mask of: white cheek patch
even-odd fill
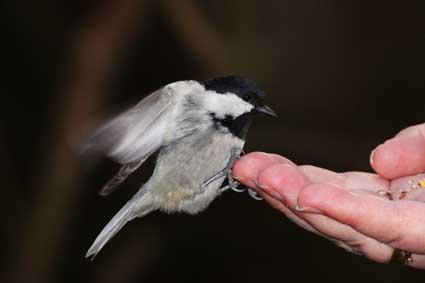
[[[219,94],[213,91],[206,91],[204,97],[204,106],[206,110],[210,113],[214,113],[217,118],[225,118],[225,116],[229,115],[235,118],[245,113],[249,112],[253,109],[253,105],[245,101],[236,95],[232,93]]]

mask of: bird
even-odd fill
[[[205,81],[183,80],[168,84],[153,92],[134,106],[103,124],[90,134],[81,148],[82,152],[98,151],[121,165],[119,171],[100,191],[100,195],[107,195],[114,191],[126,178],[136,170],[153,154],[157,153],[156,163],[151,177],[119,211],[102,230],[86,253],[86,258],[93,259],[111,238],[115,235],[131,220],[157,210],[168,213],[179,212],[195,214],[205,209],[219,195],[228,189],[239,190],[237,181],[232,178],[231,171],[233,164],[242,154],[247,132],[255,115],[262,113],[270,116],[277,117],[276,113],[264,103],[265,93],[253,82],[245,78],[231,75],[216,78]],[[251,190],[250,195],[256,196]]]

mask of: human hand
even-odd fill
[[[377,147],[371,157],[371,165],[379,175],[360,172],[337,173],[324,169],[308,165],[300,166],[281,156],[256,152],[245,155],[233,167],[233,176],[242,183],[256,190],[272,206],[280,211],[297,224],[307,230],[318,234],[351,252],[363,255],[376,262],[389,262],[395,249],[412,253],[412,261],[405,264],[418,268],[425,268],[425,175],[415,175],[425,171],[425,124],[403,130],[394,138]],[[390,194],[394,200],[387,199]]]

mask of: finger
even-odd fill
[[[421,132],[423,135],[424,131],[425,123],[422,124],[414,125],[400,131],[396,136],[396,137],[403,136],[411,136],[412,134],[414,135],[419,132]]]
[[[391,247],[372,238],[368,237],[357,231],[350,226],[337,221],[324,215],[312,213],[300,213],[297,215],[303,215],[302,218],[316,230],[320,233],[325,235],[329,238],[335,239],[339,242],[345,244],[344,250],[345,249],[356,254],[361,254],[374,261],[383,263],[388,261],[392,254],[393,250]]]
[[[309,231],[318,234],[320,233],[313,228],[306,222],[300,218],[288,208],[286,206],[281,200],[281,196],[270,190],[266,191],[257,187],[257,180],[260,173],[266,168],[278,164],[293,166],[294,163],[283,157],[278,155],[259,152],[253,152],[244,156],[234,165],[233,170],[234,178],[238,180],[242,183],[253,188],[259,189],[258,191],[264,200],[268,202],[272,207],[278,210],[296,224]]]
[[[371,154],[371,164],[374,170],[380,175],[388,179],[392,179],[404,176],[417,174],[425,171],[425,124],[421,124],[404,130],[395,137],[378,146]]]
[[[289,164],[279,163],[275,163],[265,168],[260,174],[256,182],[259,187],[270,195],[282,201],[293,202],[296,204],[299,192],[306,186],[312,183],[323,182],[334,184],[341,187],[339,188],[348,190],[363,194],[373,195],[377,197],[384,197],[377,193],[381,190],[385,191],[389,190],[389,182],[374,174],[359,172],[348,172],[339,174],[322,168],[307,165],[296,167]]]
[[[234,165],[232,169],[232,174],[234,178],[245,185],[255,189],[256,187],[255,181],[256,181],[259,174],[265,168],[272,165],[277,163],[288,164],[294,164],[289,160],[281,156],[275,154],[271,154],[260,152],[253,152],[248,154],[241,157]]]
[[[344,188],[351,191],[370,191],[375,193],[381,190],[389,190],[389,183],[390,182],[375,174],[368,173],[362,172],[352,172],[338,173],[325,169],[309,165],[298,166],[299,168],[308,178],[312,183],[324,183],[333,184],[339,187]]]
[[[274,208],[284,214],[286,217],[297,225],[306,230],[322,236],[324,236],[304,220],[299,217],[288,208],[284,203],[269,195],[263,191],[259,192],[262,198]]]
[[[422,255],[414,254],[410,257],[412,258],[412,262],[408,263],[409,266],[422,269],[425,269],[425,255]]]
[[[261,190],[260,194],[264,200],[270,204],[274,208],[282,213],[290,220],[302,228],[308,231],[316,234],[331,241],[336,245],[341,248],[349,252],[360,255],[369,254],[384,254],[380,256],[369,256],[369,258],[374,259],[379,262],[386,262],[392,251],[392,248],[388,249],[388,246],[378,247],[380,246],[374,246],[385,252],[376,252],[369,248],[364,248],[365,246],[364,244],[362,248],[358,247],[353,243],[356,241],[350,240],[351,246],[345,243],[343,239],[337,237],[332,239],[331,235],[324,234],[318,230],[313,227],[310,223],[301,218],[290,209],[282,202],[271,196],[262,191]],[[328,228],[328,229],[332,230],[329,224],[329,222],[325,222],[323,226]],[[361,243],[360,240],[355,242]],[[364,240],[364,236],[360,235]],[[311,216],[312,219],[316,216]]]
[[[290,164],[282,163],[275,163],[263,169],[257,177],[257,181],[256,182],[259,187],[267,193],[278,199],[287,203],[290,201],[296,201],[296,200],[301,189],[310,184],[309,180],[297,167]]]
[[[345,184],[346,189],[354,192],[358,191],[363,191],[368,190],[373,192],[377,192],[381,190],[389,190],[389,181],[375,174],[362,172],[345,172],[347,173],[342,173],[346,179]]]
[[[387,245],[359,233],[351,227],[340,223],[321,215],[301,213],[308,220],[304,220],[290,209],[282,202],[273,197],[270,196],[263,192],[261,192],[263,199],[269,203],[273,207],[281,212],[289,219],[302,228],[328,239],[338,246],[349,252],[365,256],[373,261],[384,263],[388,262],[392,255],[394,250]],[[408,266],[425,269],[425,255],[413,254],[411,257],[413,261],[407,264],[410,265]],[[358,172],[349,172],[353,174]],[[297,204],[292,204],[293,206]]]
[[[291,213],[305,222],[320,234],[328,238],[336,239],[347,244],[351,247],[351,251],[357,253],[362,253],[371,259],[380,262],[384,262],[388,260],[392,253],[392,249],[388,246],[366,237],[349,226],[338,222],[323,215],[317,214],[305,213],[297,211],[297,197],[304,187],[311,185],[309,179],[297,168],[288,164],[275,164],[268,167],[261,172],[258,178],[258,186],[262,188],[265,192],[270,192],[274,199],[272,205],[285,213],[285,209],[289,208]]]
[[[322,168],[310,165],[302,165],[298,167],[300,171],[307,176],[311,183],[332,183],[336,185],[337,186],[343,187],[345,184],[345,180],[344,176],[338,173]]]
[[[281,197],[272,191],[265,192],[264,190],[257,187],[257,183],[258,175],[266,168],[276,164],[283,164],[294,165],[291,161],[281,156],[273,154],[268,154],[260,152],[253,152],[242,157],[233,167],[234,178],[247,185],[253,188],[257,188],[259,193],[264,200],[269,203],[272,207],[281,212],[289,219],[302,228],[314,233],[321,234],[305,221],[299,217],[294,213],[281,201]]]
[[[313,184],[300,192],[298,199],[298,204],[303,207],[319,212],[337,221],[348,225],[352,227],[357,231],[369,237],[396,248],[409,251],[415,253],[425,254],[425,212],[425,206],[423,203],[410,201],[391,201],[368,197],[354,194],[327,184]]]

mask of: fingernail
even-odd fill
[[[370,162],[371,166],[373,166],[374,160],[374,155],[376,148],[373,150],[372,151],[370,155]]]
[[[239,181],[244,181],[247,179],[245,177],[239,176],[233,176],[233,178]]]
[[[400,136],[414,137],[421,136],[422,136],[421,131],[417,129],[409,131],[405,134]]]
[[[318,209],[310,207],[302,207],[299,205],[298,204],[295,208],[295,209],[297,212],[301,212],[312,213],[319,214],[321,213]]]

